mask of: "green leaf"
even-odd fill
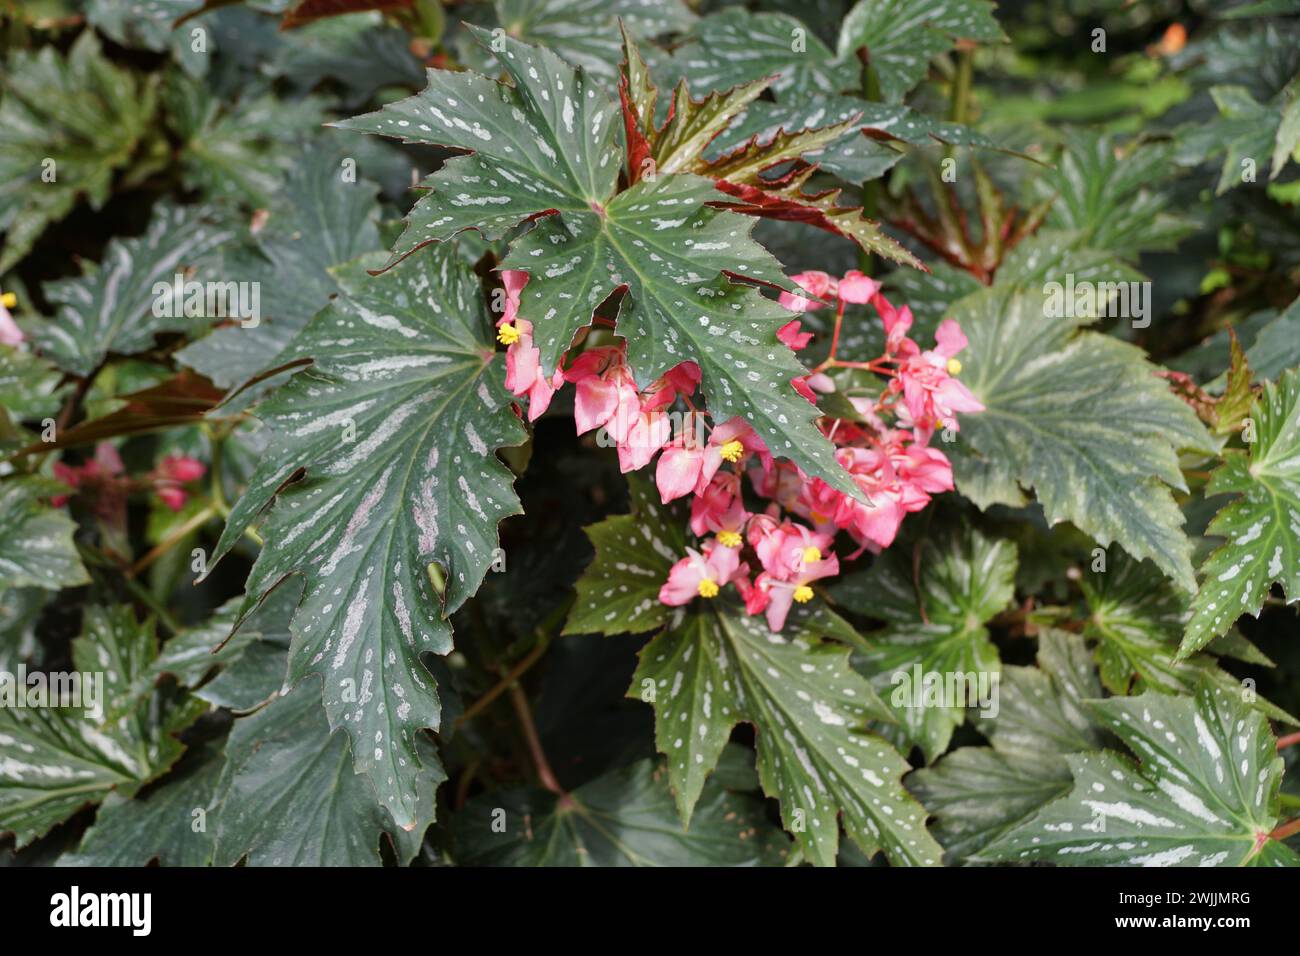
[[[918,745],[930,764],[947,748],[954,729],[965,720],[967,706],[978,708],[990,701],[1002,665],[985,623],[1007,608],[1013,597],[1018,554],[1012,541],[988,537],[974,528],[946,525],[930,532],[912,548],[901,542],[883,553],[868,571],[847,576],[831,588],[832,599],[850,611],[886,620],[886,627],[865,636],[871,649],[854,654],[853,665],[889,703],[899,727],[886,730],[887,737],[902,739],[905,752]]]
[[[36,326],[32,342],[60,368],[83,376],[91,374],[110,353],[131,354],[152,348],[155,334],[166,331],[199,331],[218,316],[186,316],[186,298],[177,301],[171,293],[155,294],[155,283],[173,287],[176,275],[192,268],[206,269],[214,265],[221,246],[235,237],[235,229],[221,220],[215,210],[205,207],[182,207],[166,202],[158,204],[144,236],[110,242],[101,263],[84,266],[82,277],[48,283],[43,289],[47,299],[58,306],[54,319]],[[203,271],[198,278],[220,278]]]
[[[1125,257],[1156,249],[1170,249],[1196,228],[1192,222],[1170,210],[1175,198],[1160,188],[1176,174],[1171,143],[1147,143],[1122,149],[1111,137],[1077,133],[1069,135],[1055,174],[1034,182],[1042,197],[1057,196],[1047,216],[1048,227],[1078,233],[1082,245]]]
[[[242,598],[236,597],[224,603],[206,620],[198,625],[187,628],[166,641],[157,657],[142,674],[143,682],[151,684],[169,674],[185,687],[195,687],[216,667],[224,666],[238,659],[260,635],[254,627],[246,625],[232,635]]]
[[[1139,697],[1121,697],[1093,703],[1093,712],[1140,760],[1139,765],[1111,751],[1066,756],[1074,781],[1074,790],[986,848],[981,855],[988,860],[1045,861],[1072,865],[1183,866],[1300,865],[1300,856],[1267,836],[1278,823],[1277,793],[1284,767],[1266,718],[1223,689],[1206,685],[1192,698],[1149,693]]]
[[[297,149],[285,149],[287,143],[298,141],[305,149],[307,135],[316,131],[325,120],[323,101],[309,97],[297,100],[283,100],[269,94],[231,104],[224,103],[205,82],[174,73],[169,76],[162,92],[170,126],[181,142],[180,169],[185,188],[199,192],[204,200],[230,199],[265,207],[277,197],[284,178],[305,158]],[[308,152],[307,161],[315,154]]]
[[[962,379],[987,408],[983,413],[964,417],[959,439],[948,448],[959,490],[983,509],[996,502],[1016,506],[1026,503],[1023,489],[1033,488],[1050,525],[1066,519],[1104,545],[1116,540],[1133,557],[1150,559],[1187,591],[1195,587],[1188,540],[1180,529],[1184,519],[1167,486],[1186,492],[1177,457],[1178,449],[1210,450],[1210,440],[1193,411],[1169,392],[1137,347],[1100,334],[1077,329],[1084,319],[1051,316],[1042,296],[1035,292],[995,288],[963,299],[951,312],[971,342],[962,355]]]
[[[434,791],[445,776],[430,743],[421,742],[424,767],[411,778],[413,812],[407,829],[400,829],[376,799],[375,791],[365,774],[355,773],[346,734],[332,733],[319,705],[320,687],[314,678],[250,716],[237,721],[226,745],[226,766],[217,790],[221,794],[214,864],[231,865],[245,858],[249,866],[376,866],[380,864],[380,833],[388,833],[400,862],[407,863],[418,851],[424,831],[435,815]]]
[[[1258,615],[1273,583],[1280,583],[1288,604],[1300,600],[1300,369],[1283,373],[1277,383],[1267,382],[1251,410],[1254,438],[1246,451],[1226,450],[1223,463],[1211,476],[1206,495],[1233,494],[1239,496],[1215,515],[1206,532],[1227,539],[1202,565],[1202,584],[1192,603],[1192,613],[1178,654],[1183,657],[1204,646],[1213,637],[1226,632],[1237,618],[1245,614]]]
[[[276,364],[275,357],[340,288],[328,270],[381,247],[377,224],[379,215],[375,185],[360,177],[354,182],[344,180],[343,155],[338,149],[320,147],[301,160],[278,188],[281,194],[270,208],[268,221],[254,239],[254,248],[240,247],[226,255],[224,267],[241,280],[259,282],[261,319],[255,326],[228,325],[179,351],[178,358],[224,388],[231,387]]]
[[[938,121],[905,106],[872,102],[849,96],[817,97],[811,102],[772,103],[760,100],[750,105],[741,117],[711,143],[708,155],[710,159],[741,146],[754,136],[765,143],[782,130],[801,130],[842,123],[856,117],[857,121],[826,146],[803,151],[804,159],[850,183],[859,183],[877,178],[897,163],[906,153],[894,143],[918,147],[937,143],[995,148],[992,140],[961,125]]]
[[[237,643],[246,631],[251,638],[234,659],[223,659],[220,673],[194,691],[195,695],[216,707],[227,707],[236,712],[253,710],[266,703],[281,690],[287,670],[287,655],[291,640],[290,621],[300,599],[302,589],[285,584],[273,590],[230,640],[231,645]]]
[[[83,635],[73,642],[73,663],[82,677],[71,689],[79,685],[82,693],[75,706],[33,706],[15,707],[7,699],[0,711],[0,829],[14,832],[19,848],[74,814],[83,806],[101,801],[112,790],[127,798],[169,769],[185,748],[174,736],[194,722],[206,709],[202,701],[164,690],[135,691],[137,678],[151,662],[157,650],[152,621],[140,626],[128,606],[105,609],[91,606],[86,612]],[[51,700],[56,685],[48,684]]]
[[[498,0],[494,5],[496,22],[513,38],[551,49],[571,65],[582,68],[595,76],[612,79],[617,76],[621,53],[619,22],[637,39],[650,40],[663,35],[685,33],[697,19],[681,0]],[[484,55],[478,51],[466,50],[477,69]]]
[[[1179,158],[1184,161],[1201,161],[1223,153],[1223,160],[1215,195],[1220,195],[1242,184],[1255,181],[1255,175],[1269,165],[1269,180],[1276,180],[1290,159],[1300,140],[1300,83],[1293,82],[1270,99],[1260,102],[1248,87],[1236,84],[1211,86],[1209,92],[1220,114],[1215,121],[1184,127]]]
[[[225,761],[215,748],[209,747],[196,754],[187,756],[171,776],[143,796],[130,799],[111,793],[99,808],[94,824],[85,834],[77,850],[60,858],[57,865],[68,867],[141,867],[156,861],[162,866],[198,867],[210,865],[215,844],[216,810],[219,794],[218,785]]]
[[[1229,327],[1230,361],[1223,393],[1214,406],[1213,433],[1218,436],[1230,435],[1241,429],[1254,401],[1254,394],[1252,384],[1253,374],[1246,355],[1233,329]]]
[[[938,865],[939,849],[925,829],[923,808],[911,800],[899,781],[909,766],[884,740],[867,732],[867,720],[887,715],[868,683],[850,668],[847,647],[822,640],[823,628],[793,613],[782,634],[771,633],[762,619],[748,616],[724,598],[688,608],[643,650],[630,694],[645,699],[653,692],[657,746],[668,758],[669,773],[683,819],[689,815],[735,724],[746,721],[757,729],[759,773],[765,793],[780,800],[782,820],[810,860],[821,865],[834,865],[839,841],[838,818],[842,815],[847,833],[868,857],[883,849],[894,865]]]
[[[761,801],[748,794],[728,792],[715,782],[708,786],[689,830],[679,822],[662,770],[655,760],[644,760],[595,779],[562,796],[538,789],[493,791],[471,801],[453,818],[459,863],[474,866],[728,866],[781,865],[789,852],[789,842],[766,820]]]
[[[51,597],[51,593],[39,588],[14,588],[0,592],[0,640],[0,671],[12,673],[16,671],[19,664],[31,658],[37,646],[35,638],[35,626],[44,608]]]
[[[77,527],[64,511],[51,508],[42,500],[68,490],[61,482],[34,477],[10,477],[0,481],[0,593],[9,588],[33,586],[49,590],[89,583],[89,578],[78,554],[72,537]]]
[[[83,31],[65,57],[52,45],[44,45],[37,53],[19,49],[7,59],[4,81],[4,97],[0,104],[0,127],[6,131],[0,143],[0,230],[6,233],[0,256],[0,274],[9,271],[27,252],[48,224],[64,218],[83,195],[96,210],[107,200],[115,171],[127,164],[149,126],[155,107],[155,85],[105,60],[93,29]]]
[[[889,102],[900,102],[903,96],[925,78],[931,58],[950,50],[957,39],[965,39],[983,42],[1003,42],[1006,38],[993,15],[994,5],[990,0],[859,0],[842,22],[838,44],[838,57],[847,62],[859,48],[866,48],[871,67],[876,73],[883,98]]]
[[[1193,694],[1205,679],[1230,692],[1240,691],[1241,681],[1218,666],[1212,654],[1252,657],[1259,654],[1249,642],[1238,636],[1234,645],[1208,647],[1209,652],[1181,660],[1175,657],[1189,614],[1189,596],[1176,589],[1152,566],[1132,560],[1114,548],[1105,556],[1105,569],[1087,573],[1080,582],[1090,614],[1084,633],[1098,642],[1096,652],[1102,681],[1113,694],[1126,695],[1150,689],[1169,694]],[[1296,719],[1262,698],[1256,697],[1256,708],[1271,718],[1296,724]]]
[[[952,861],[963,861],[1055,798],[1068,793],[1072,780],[1063,754],[1094,750],[1102,745],[1103,737],[1090,718],[1082,701],[1102,693],[1083,638],[1066,632],[1043,628],[1039,636],[1038,668],[1011,666],[1003,668],[997,714],[974,721],[993,746],[989,747],[962,747],[944,756],[931,768],[917,770],[907,778],[908,787],[935,816],[934,831]]]
[[[1275,378],[1288,369],[1300,365],[1300,298],[1298,298],[1282,312],[1260,330],[1254,342],[1247,351],[1247,360],[1258,378]]]
[[[59,385],[62,377],[58,371],[30,351],[0,344],[0,414],[8,413],[16,421],[42,418],[56,414],[62,405],[67,388]]]
[[[520,510],[510,470],[495,457],[497,449],[521,443],[525,436],[504,389],[502,363],[491,347],[489,313],[477,279],[451,243],[422,253],[377,278],[365,274],[383,258],[362,259],[335,272],[344,292],[312,321],[282,356],[282,360],[312,360],[260,407],[257,413],[273,432],[268,448],[245,493],[233,509],[213,559],[222,557],[273,499],[277,502],[262,528],[266,543],[251,573],[240,617],[248,615],[264,595],[290,575],[302,575],[307,588],[293,620],[289,684],[315,672],[325,676],[325,704],[332,728],[347,725],[358,770],[369,774],[381,800],[401,826],[414,825],[420,763],[414,739],[419,728],[440,726],[440,703],[421,654],[447,654],[451,648],[449,616],[476,591],[493,559],[499,520]],[[447,584],[440,601],[427,570],[435,562]],[[306,477],[283,487],[300,468]]]
[[[575,585],[576,595],[564,628],[563,634],[597,633],[607,635],[644,632],[667,625],[674,610],[657,599],[674,563],[685,555],[687,516],[682,508],[661,505],[653,482],[635,473],[627,475],[632,510],[628,515],[613,515],[585,529],[596,556]]]
[[[748,236],[753,223],[705,204],[729,200],[709,181],[689,174],[650,178],[614,195],[622,159],[617,139],[619,110],[597,89],[549,51],[505,39],[501,58],[515,86],[467,73],[431,72],[429,86],[419,95],[340,124],[348,128],[474,152],[453,158],[424,182],[435,191],[419,201],[396,248],[399,255],[472,227],[491,240],[502,236],[523,219],[545,216],[515,242],[501,266],[528,271],[530,279],[521,296],[520,316],[532,322],[542,368],[554,368],[580,328],[589,324],[596,306],[625,285],[618,322],[638,384],[644,386],[685,360],[701,366],[703,390],[716,421],[745,417],[775,454],[789,457],[809,473],[856,497],[861,493],[833,457],[831,446],[811,423],[815,413],[788,383],[805,371],[774,336],[790,315],[751,287],[730,282],[727,276],[741,276],[771,285],[788,286],[777,261]]]
[[[674,51],[674,65],[697,91],[726,89],[767,77],[774,77],[771,87],[780,99],[811,95],[835,94],[860,87],[860,64],[837,59],[831,50],[801,21],[782,13],[751,13],[737,6],[706,16],[696,24],[689,41]]]

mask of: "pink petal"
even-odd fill
[[[867,303],[880,290],[880,283],[857,270],[850,270],[838,283],[838,296],[846,302],[861,304]]]
[[[657,464],[656,473],[656,483],[663,503],[667,503],[694,491],[699,478],[704,455],[701,449],[673,445],[665,449]]]

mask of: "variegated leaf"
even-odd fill
[[[1280,583],[1288,604],[1300,600],[1300,369],[1284,372],[1276,383],[1266,382],[1262,396],[1251,407],[1252,438],[1247,451],[1226,451],[1223,465],[1213,473],[1206,494],[1235,494],[1239,496],[1216,515],[1206,532],[1227,539],[1201,566],[1203,581],[1192,603],[1192,614],[1179,652],[1182,657],[1204,646],[1210,639],[1227,631],[1239,616],[1259,613],[1273,583]]]
[[[293,619],[289,685],[310,674],[322,674],[329,728],[347,727],[358,771],[368,774],[381,800],[402,827],[414,826],[420,760],[415,745],[419,729],[439,727],[441,708],[432,677],[419,657],[451,651],[449,615],[477,590],[497,548],[497,522],[520,511],[510,470],[495,457],[499,448],[520,443],[526,435],[503,388],[503,367],[490,342],[490,317],[479,282],[452,243],[422,253],[376,278],[365,271],[382,264],[382,256],[353,262],[335,272],[344,292],[291,343],[283,359],[311,362],[258,408],[258,414],[274,433],[266,455],[233,511],[215,554],[222,557],[267,506],[275,502],[261,529],[266,541],[250,576],[241,616],[249,615],[261,597],[290,575],[303,575],[307,587]],[[446,587],[439,595],[428,569],[439,566]],[[301,468],[306,477],[284,485]]]

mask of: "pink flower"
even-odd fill
[[[125,473],[125,468],[119,453],[114,445],[108,442],[101,442],[96,445],[94,457],[79,465],[69,465],[61,461],[53,465],[54,476],[72,489],[79,489],[88,485],[104,485],[112,483]],[[56,495],[51,497],[51,504],[58,507],[66,503],[71,495]]]
[[[529,279],[528,273],[520,270],[502,270],[501,277],[506,295],[506,299],[503,311],[503,319],[499,321],[498,325],[512,322],[516,319],[520,304],[521,291]]]
[[[898,377],[892,387],[896,390],[901,388],[904,400],[913,423],[926,436],[938,427],[958,428],[956,412],[981,412],[985,408],[963,383],[952,377],[961,370],[961,364],[954,356],[966,347],[967,340],[954,320],[945,318],[936,332],[937,348],[909,356],[899,368]]]
[[[777,332],[777,336],[780,341],[794,351],[802,350],[814,338],[814,334],[810,332],[801,332],[801,320],[795,319],[782,326]]]
[[[585,351],[563,374],[564,379],[575,384],[575,424],[580,435],[603,425],[617,443],[624,443],[643,409],[631,370],[627,365],[621,348],[609,346]]]
[[[508,345],[506,356],[506,389],[516,396],[527,395],[529,400],[528,419],[533,422],[546,411],[554,394],[564,382],[563,373],[558,369],[549,377],[543,374],[540,367],[540,351],[533,343],[531,322],[517,318],[512,325],[505,318],[497,324],[501,331],[497,338]]]
[[[732,471],[722,471],[717,473],[704,489],[697,492],[691,503],[690,529],[699,537],[714,532],[722,544],[729,547],[739,547],[743,542],[741,535],[750,516],[744,507],[740,489],[740,475]]]
[[[201,479],[206,472],[206,466],[201,462],[191,457],[168,455],[162,461],[156,470],[156,474],[163,479],[184,483]]]
[[[702,552],[688,548],[686,557],[678,561],[671,570],[668,579],[659,592],[659,601],[670,606],[682,606],[697,597],[713,599],[740,569],[738,549],[720,546],[711,540],[702,546]]]
[[[502,318],[497,322],[498,341],[507,346],[506,359],[506,389],[516,396],[527,395],[529,400],[528,419],[534,421],[543,414],[548,407],[556,390],[563,384],[563,376],[558,368],[549,376],[543,373],[540,367],[540,349],[533,344],[533,325],[526,320],[518,318],[521,291],[528,281],[528,273],[516,270],[505,270],[502,274],[506,297]]]
[[[880,283],[857,270],[849,270],[838,283],[838,295],[843,301],[858,304],[866,304],[880,290]]]
[[[833,554],[823,559],[801,563],[800,569],[787,580],[780,579],[765,571],[759,575],[754,584],[754,590],[766,593],[766,601],[762,602],[758,599],[746,601],[746,605],[763,603],[765,616],[770,630],[778,633],[783,627],[794,602],[805,603],[811,600],[814,595],[810,582],[823,578],[837,575],[839,571],[838,560]]]
[[[805,565],[821,561],[825,553],[829,551],[833,541],[833,534],[816,532],[803,525],[788,521],[777,523],[772,517],[764,515],[755,517],[750,524],[749,539],[766,573],[777,580],[790,580],[799,574]]]
[[[155,487],[155,491],[164,504],[173,511],[181,511],[187,499],[187,494],[180,484],[198,480],[207,472],[203,463],[191,457],[168,455],[159,464],[150,475]]]
[[[177,487],[162,487],[157,490],[158,496],[169,509],[174,512],[179,512],[184,506],[187,499],[186,491]]]
[[[0,345],[19,346],[24,342],[24,336],[21,330],[17,325],[4,302],[0,301]]]
[[[811,298],[781,291],[778,301],[781,306],[792,312],[800,313],[824,307],[827,303],[817,300],[835,294],[836,280],[826,272],[813,270],[790,276],[793,282],[816,298]]]
[[[657,452],[671,439],[672,423],[668,416],[658,410],[649,412],[642,412],[634,419],[624,439],[619,442],[617,449],[621,473],[639,470],[647,465]]]
[[[723,462],[738,463],[748,453],[759,450],[762,444],[745,421],[738,416],[713,429],[704,447],[700,447],[692,425],[696,419],[693,414],[687,421],[693,423],[664,452],[659,461],[655,479],[664,503],[689,493],[701,494],[706,490]]]
[[[689,396],[693,394],[702,379],[701,369],[694,361],[686,361],[675,366],[650,385],[641,396],[641,406],[645,411],[669,406],[680,396]]]

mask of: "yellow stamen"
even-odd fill
[[[744,451],[744,447],[741,441],[734,439],[723,444],[719,450],[720,455],[725,461],[733,463],[739,460]]]
[[[705,578],[699,582],[697,589],[699,595],[704,598],[709,599],[716,597],[719,592],[719,587],[717,583],[711,579]]]
[[[719,544],[727,548],[737,548],[741,546],[743,540],[741,535],[735,531],[719,531],[716,537]]]
[[[946,364],[947,371],[951,375],[958,375],[962,370],[962,364],[957,358],[949,358]]]
[[[812,599],[814,595],[812,588],[807,585],[800,585],[795,590],[793,594],[794,601],[801,603],[806,603]]]
[[[815,546],[809,546],[804,549],[802,553],[802,559],[804,563],[810,563],[819,561],[823,558],[820,550]]]
[[[512,323],[505,323],[499,327],[497,339],[500,343],[508,346],[514,344],[519,340],[520,336],[519,330]]]
[[[12,309],[16,307],[18,299],[15,293],[11,292],[7,292],[0,296],[0,303],[7,309]]]

